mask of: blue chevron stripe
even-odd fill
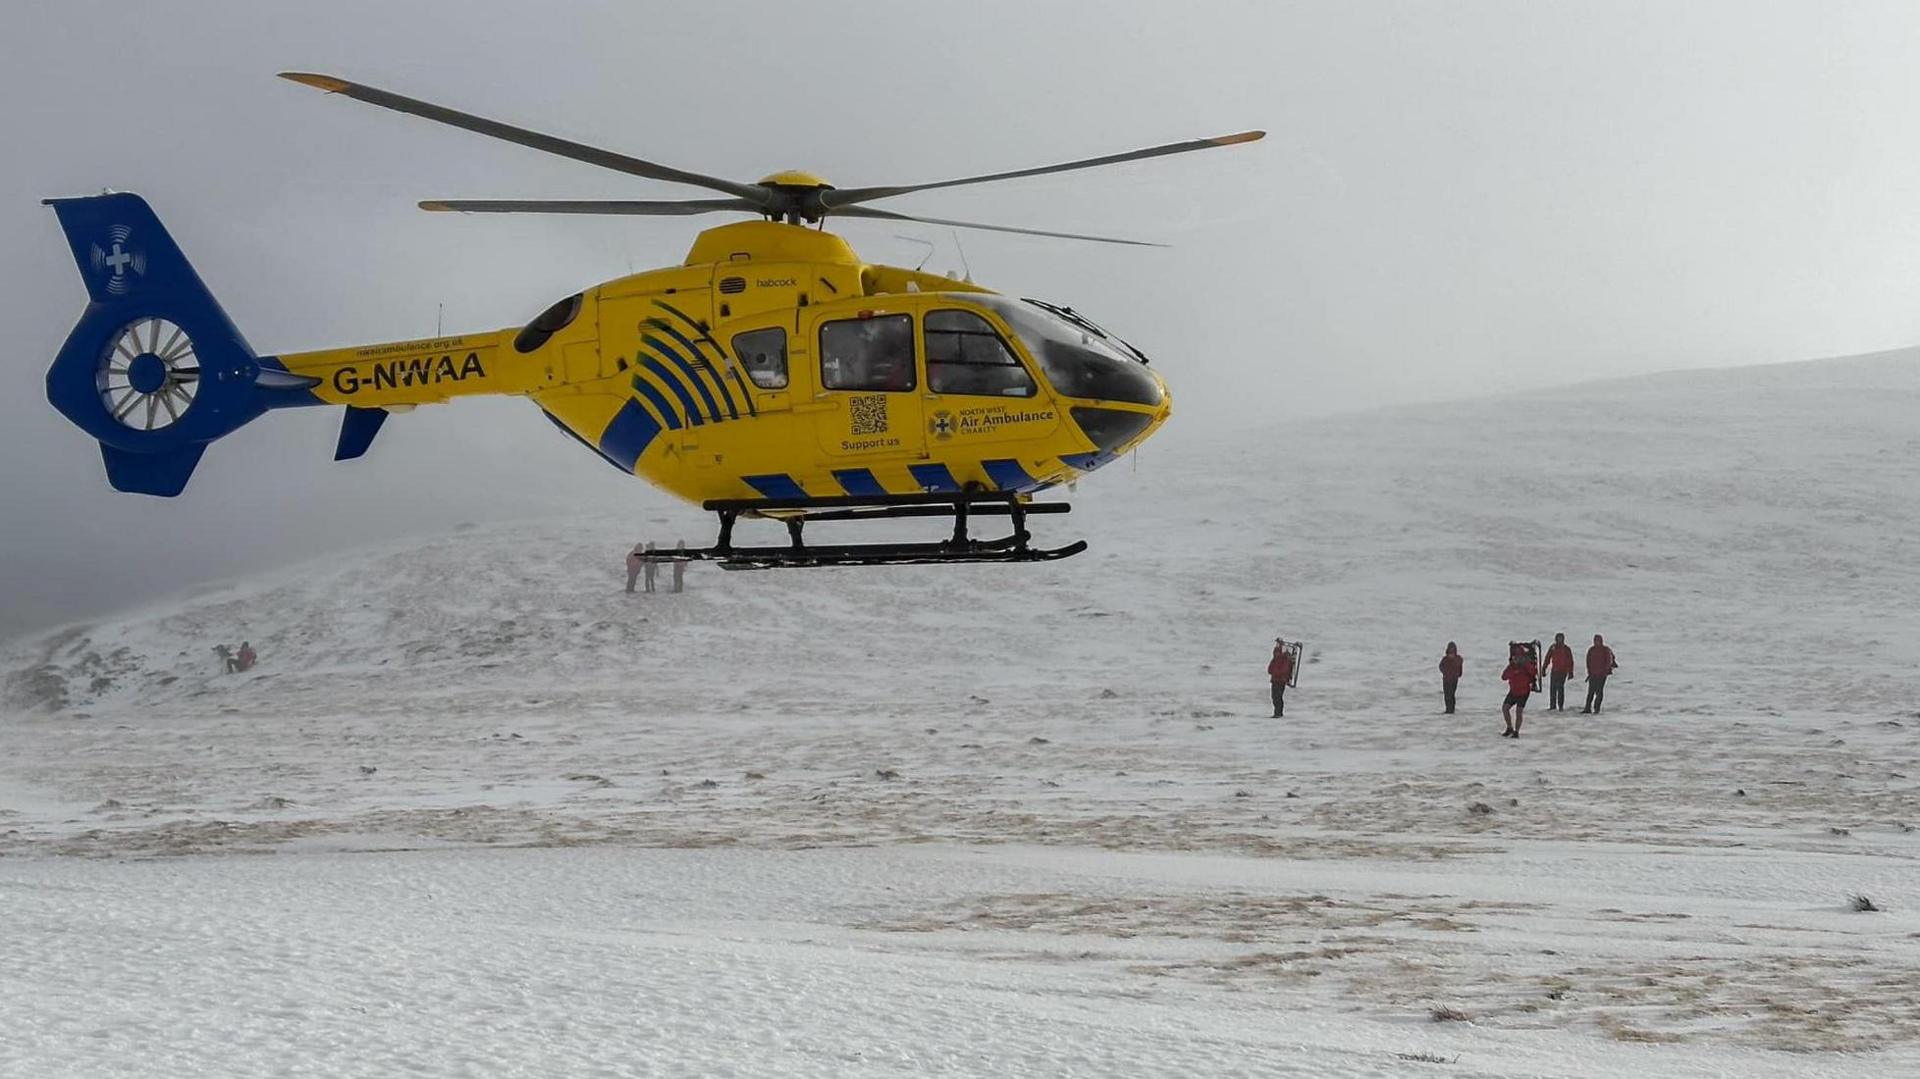
[[[686,377],[705,403],[708,417],[714,422],[720,422],[718,406],[706,383],[690,363],[675,350],[654,336],[643,334],[643,343],[671,361]]]
[[[600,435],[599,448],[606,457],[631,472],[640,456],[663,428],[636,400],[628,399]]]
[[[740,397],[748,409],[750,416],[757,417],[757,407],[754,402],[753,395],[742,378],[733,362],[736,358],[729,354],[726,348],[712,336],[705,326],[674,306],[657,299],[652,304],[671,314],[700,336],[701,340],[709,344],[722,359],[728,361],[728,372],[740,392]],[[699,356],[699,350],[694,348],[694,356]],[[716,370],[716,381],[721,381]],[[732,408],[730,396],[728,407]],[[736,410],[733,415],[738,418]]]
[[[760,411],[753,401],[753,390],[747,390],[747,381],[739,375],[739,370],[731,364],[734,358],[707,330],[707,326],[697,323],[681,309],[663,300],[655,300],[652,304],[686,324],[719,354],[721,359],[728,361],[728,373],[733,375],[733,386],[739,386],[739,399],[747,402],[747,416],[758,417]],[[693,355],[699,355],[699,349],[693,349]],[[733,413],[733,419],[739,419],[739,413]],[[732,398],[727,405],[732,408]]]
[[[685,387],[666,367],[653,357],[639,354],[637,358],[640,365],[646,368],[657,376],[662,384],[668,387],[683,404],[685,417],[693,427],[701,426],[705,422],[696,403]]]
[[[639,375],[635,375],[632,381],[633,388],[649,400],[657,410],[669,430],[680,430],[683,425],[678,415],[653,384]]]
[[[709,377],[720,392],[731,419],[739,419],[739,413],[734,401],[718,371],[706,361],[696,343],[688,338],[670,323],[661,318],[649,318],[648,322],[670,336],[684,348],[687,355],[693,358],[695,367],[705,369]]]
[[[1007,459],[982,460],[982,467],[996,487],[1004,491],[1020,492],[1036,488],[1040,484],[1015,460]]]
[[[1110,462],[1111,458],[1100,452],[1089,453],[1063,454],[1059,458],[1063,463],[1074,469],[1085,472],[1091,472]]]
[[[888,493],[868,468],[834,470],[833,475],[846,494],[853,496],[884,496]]]
[[[961,487],[945,464],[919,464],[909,466],[909,471],[923,490],[942,493],[959,493]]]
[[[742,477],[742,481],[752,487],[763,496],[770,499],[801,499],[807,497],[804,490],[789,474],[768,474],[770,475],[746,476]]]

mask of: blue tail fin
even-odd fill
[[[165,496],[180,494],[207,445],[274,407],[321,403],[307,390],[314,382],[288,374],[274,359],[258,357],[212,296],[146,202],[135,194],[119,193],[94,197],[46,200],[55,210],[92,300],[47,373],[47,398],[60,413],[100,442],[110,482],[119,490]]]

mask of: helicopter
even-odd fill
[[[334,459],[362,457],[390,415],[468,395],[526,396],[559,428],[609,464],[718,515],[719,535],[713,547],[658,553],[661,559],[717,560],[724,568],[1042,561],[1074,556],[1087,546],[1034,547],[1028,515],[1067,512],[1067,504],[1032,498],[1126,455],[1165,423],[1172,407],[1167,387],[1144,353],[1068,306],[1006,296],[966,280],[866,262],[825,226],[829,218],[880,219],[1111,244],[1158,246],[1140,241],[922,217],[869,206],[902,194],[1080,170],[1257,141],[1261,130],[1179,142],[1070,162],[925,183],[838,188],[813,173],[786,170],[749,183],[695,173],[514,126],[328,75],[283,71],[281,77],[322,91],[637,177],[703,188],[724,197],[672,200],[429,200],[418,205],[432,212],[685,216],[732,211],[758,217],[701,231],[681,264],[629,275],[563,297],[526,323],[491,332],[272,355],[257,354],[222,310],[148,204],[132,192],[50,200],[91,299],[46,376],[50,404],[98,442],[112,487],[169,498],[182,492],[208,444],[274,408],[345,406]],[[809,545],[806,524],[892,517],[951,517],[954,532],[942,541]],[[732,534],[742,516],[785,523],[787,544],[738,546]],[[969,532],[970,517],[1008,517],[1011,534],[982,540]]]

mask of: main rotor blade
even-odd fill
[[[829,209],[920,191],[1065,172],[1256,141],[1264,137],[1265,132],[1256,130],[1229,135],[1187,141],[1060,164],[919,184],[823,190],[820,194],[820,204]]]
[[[946,226],[1055,238],[1135,246],[1164,247],[1169,245],[1152,242],[976,223],[972,222],[924,217],[893,212],[862,206],[854,206],[832,210],[831,216],[918,222]]]
[[[654,201],[640,200],[429,200],[418,203],[422,210],[447,212],[492,213],[606,214],[610,215],[683,216],[728,211],[760,213],[763,206],[745,199],[707,199]]]
[[[298,72],[280,72],[279,77],[382,107],[631,175],[707,188],[752,201],[758,207],[770,200],[770,192],[759,184],[745,184],[690,172],[517,127],[327,75]]]

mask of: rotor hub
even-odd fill
[[[819,175],[800,170],[783,170],[762,178],[758,183],[771,188],[788,188],[812,190],[829,189],[835,186]]]
[[[818,222],[826,213],[821,200],[821,193],[833,189],[833,185],[817,174],[796,170],[784,170],[765,177],[758,184],[769,193],[769,200],[761,211],[768,219],[794,224]]]
[[[129,383],[134,390],[142,394],[151,394],[157,392],[166,384],[168,375],[166,364],[160,357],[151,352],[142,352],[129,362],[127,374]]]

